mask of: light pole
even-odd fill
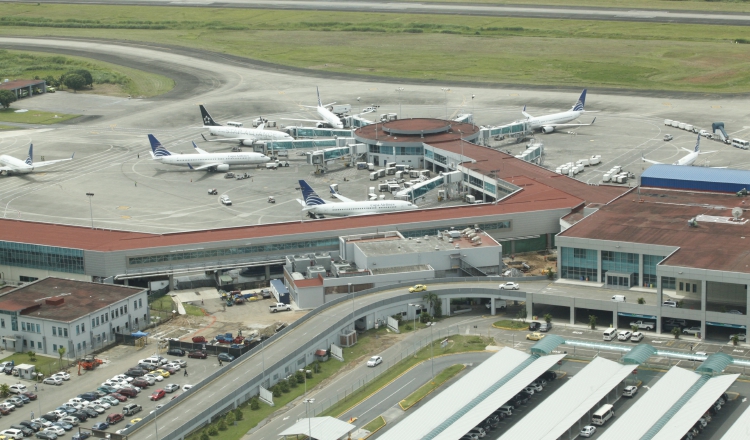
[[[94,228],[93,219],[92,202],[92,199],[94,195],[94,193],[87,192],[86,195],[87,196],[89,197],[90,207],[90,208],[91,228],[93,229]]]
[[[433,337],[433,330],[432,328],[434,324],[434,320],[430,326],[431,334],[431,338],[430,336],[431,341],[430,345],[431,357],[432,380],[434,384],[434,379],[435,375],[434,374],[434,363],[433,346],[434,342]]]
[[[474,120],[475,116],[474,111],[474,100],[475,96],[473,93],[471,97],[472,99],[472,127],[475,128],[475,124]]]
[[[441,88],[442,91],[444,91],[445,101],[446,116],[446,120],[448,119],[448,115],[447,100],[447,92],[450,91],[450,88]]]
[[[414,316],[413,321],[414,319],[414,326],[413,326],[415,333],[416,331],[416,318],[417,314],[416,312],[418,307],[422,307],[421,306],[420,304],[412,304],[410,303],[407,305],[415,308],[414,312]]]
[[[399,87],[395,89],[398,93],[399,99],[399,118],[402,118],[401,107],[401,92],[405,91],[403,87]]]
[[[353,293],[351,287],[352,283],[348,283],[348,290],[351,296],[352,306],[352,322],[353,330],[356,331],[356,327],[354,317],[355,310],[354,297],[354,291]]]
[[[309,439],[311,440],[313,439],[311,433],[311,418],[309,417],[308,408],[309,404],[310,404],[314,403],[315,399],[313,398],[308,398],[310,399],[306,399],[302,402],[304,402],[306,406],[306,415],[308,419]]]
[[[459,165],[463,163],[463,155],[464,157],[463,147],[464,143],[463,142],[463,132],[460,130],[458,130],[458,131],[460,135],[461,154],[461,161]]]

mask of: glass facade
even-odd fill
[[[434,161],[445,165],[446,163],[447,165],[447,158],[437,153],[434,153]]]
[[[426,149],[424,151],[424,156],[429,159],[434,159],[434,155],[432,150]]]
[[[665,258],[662,256],[649,255],[643,254],[643,284],[647,287],[651,287],[656,288],[657,284],[657,280],[656,269],[657,264]]]
[[[422,229],[406,231],[398,231],[405,237],[422,237],[426,235],[431,236],[435,236],[439,230],[442,231],[446,228],[437,229],[436,227],[431,229]],[[491,223],[479,224],[480,229],[486,231],[511,228],[511,220]],[[470,225],[460,226],[455,226],[455,229],[460,231],[468,227],[474,228],[474,224]]]
[[[413,200],[416,201],[417,198],[422,196],[428,192],[444,184],[444,178],[439,178],[439,179],[423,184],[419,184],[419,186],[412,187],[411,194]]]
[[[579,280],[598,281],[597,272],[597,250],[561,247],[561,278]]]
[[[639,264],[639,254],[607,251],[601,251],[602,267],[602,276],[604,277],[607,271],[612,271],[622,273],[632,273],[630,285],[633,286],[638,285],[639,273],[640,273]]]
[[[394,147],[395,149],[395,154],[404,156],[405,155],[418,155],[420,156],[424,154],[426,155],[426,151],[423,151],[423,147]]]
[[[8,242],[2,241],[0,244],[0,264],[12,266],[80,274],[84,274],[84,259],[82,250]]]
[[[662,289],[664,289],[675,290],[676,286],[675,287],[676,281],[675,277],[672,277],[662,276]]]
[[[312,149],[319,149],[329,147],[337,147],[337,139],[325,139],[323,140],[306,140],[284,141],[275,141],[271,143],[269,149],[276,150]],[[313,136],[311,135],[298,135],[301,136]]]

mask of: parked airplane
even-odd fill
[[[318,103],[317,107],[307,106],[303,106],[301,107],[316,108],[318,115],[323,119],[321,120],[295,119],[287,118],[283,118],[287,120],[306,122],[314,122],[318,128],[326,127],[340,129],[344,129],[341,119],[326,107],[331,106],[336,102],[324,105],[323,105],[320,98],[319,89],[316,87],[318,99]]]
[[[346,198],[337,193],[331,188],[331,194],[335,197],[342,201],[342,203],[327,203],[319,196],[315,192],[304,180],[299,180],[300,187],[302,191],[303,199],[297,199],[299,203],[303,206],[303,210],[313,217],[318,216],[333,216],[337,217],[374,214],[418,209],[418,206],[408,201],[394,200],[356,201]]]
[[[179,154],[168,151],[152,134],[148,135],[152,150],[151,155],[153,159],[165,164],[187,166],[193,170],[204,170],[224,172],[229,170],[230,165],[242,165],[259,164],[269,162],[270,158],[261,153],[249,152],[217,153],[209,153],[201,149],[193,142],[193,145],[198,154]]]
[[[282,141],[295,140],[292,136],[287,133],[275,130],[269,130],[265,129],[265,123],[260,124],[257,128],[246,128],[230,125],[224,126],[215,122],[203,105],[199,105],[202,117],[203,124],[203,128],[208,128],[211,136],[223,136],[223,138],[215,139],[207,139],[202,135],[204,140],[211,142],[237,143],[240,145],[250,146],[257,141],[274,140]]]
[[[684,166],[692,166],[697,159],[699,155],[704,154],[712,153],[716,151],[700,152],[700,142],[701,138],[700,133],[697,137],[697,141],[694,150],[692,151],[683,147],[682,149],[690,153],[673,163],[673,165]],[[649,160],[642,156],[642,160],[654,164],[663,164],[660,162]],[[714,167],[717,168],[727,168],[725,167]]]
[[[0,155],[0,173],[3,173],[8,176],[12,174],[23,174],[30,173],[37,168],[46,166],[61,162],[73,160],[74,152],[71,158],[39,162],[33,162],[33,144],[30,144],[27,160],[23,161],[14,157],[6,155]]]
[[[547,134],[552,133],[556,128],[567,127],[572,127],[589,126],[594,124],[596,117],[590,124],[577,123],[569,124],[568,122],[575,120],[585,112],[584,108],[587,90],[584,89],[575,105],[569,111],[536,117],[532,116],[526,112],[526,105],[521,112],[526,117],[530,129],[535,130],[541,130],[542,133]]]

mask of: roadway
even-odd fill
[[[113,2],[106,2],[99,0],[42,0],[41,3],[84,4],[106,4],[156,6],[177,6],[223,8],[243,8],[285,10],[394,13],[407,14],[458,15],[556,19],[621,21],[667,23],[729,25],[750,26],[750,15],[724,12],[686,11],[582,7],[507,5],[397,2],[314,0],[230,0],[216,1],[204,0],[176,1],[154,0],[121,0]]]

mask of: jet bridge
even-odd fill
[[[452,172],[444,173],[433,178],[421,182],[397,192],[395,195],[397,198],[402,197],[406,197],[414,202],[418,198],[423,196],[428,192],[438,187],[448,184],[454,184],[462,181],[463,172],[459,171],[454,171]]]
[[[486,147],[492,139],[498,140],[506,138],[516,138],[521,139],[531,134],[531,129],[526,121],[517,121],[512,123],[500,126],[492,127],[483,127],[480,131],[479,136],[475,142]]]
[[[255,145],[255,151],[265,153],[287,151],[287,152],[294,151],[305,150],[303,151],[319,150],[326,147],[341,147],[355,142],[354,138],[348,138],[343,137],[335,139],[303,140],[283,141],[267,141]]]
[[[286,127],[286,131],[292,136],[297,139],[302,138],[331,138],[335,137],[342,138],[342,137],[349,138],[353,137],[352,130],[323,128],[303,127],[296,127]]]

